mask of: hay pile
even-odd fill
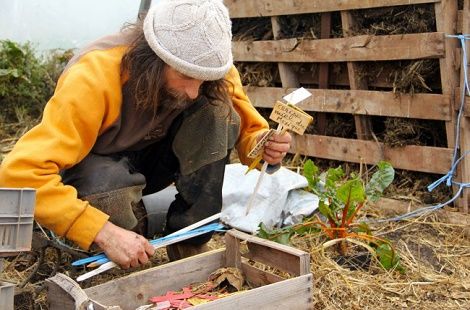
[[[377,267],[372,267],[366,270],[351,270],[338,265],[335,261],[335,254],[329,251],[323,253],[321,244],[324,240],[317,235],[300,236],[293,238],[292,242],[294,246],[310,253],[314,280],[313,296],[315,309],[401,309],[405,308],[418,309],[468,309],[470,305],[470,240],[463,235],[461,228],[439,222],[431,216],[409,222],[393,223],[376,227],[378,234],[393,241],[401,259],[401,263],[407,271],[403,275],[395,271],[387,272]]]
[[[379,268],[373,260],[369,268],[350,268],[338,262],[338,255],[331,249],[323,250],[322,245],[326,240],[322,235],[314,234],[293,237],[291,241],[293,246],[311,254],[311,270],[314,276],[313,298],[315,309],[401,309],[405,308],[418,309],[468,309],[470,305],[470,239],[463,234],[461,226],[443,223],[434,215],[404,222],[373,225],[376,235],[391,240],[395,246],[401,258],[401,263],[406,269],[404,274],[394,271],[388,272]],[[66,273],[75,278],[83,270],[75,270],[70,267],[67,255],[61,255],[62,262],[56,266],[57,252],[49,248],[45,254],[45,258],[39,266],[29,260],[36,255],[24,253],[6,264],[5,276],[18,283],[24,281],[35,268],[39,270],[32,279],[33,283],[28,283],[23,289],[23,293],[16,297],[16,309],[47,309],[47,300],[42,281],[57,271]],[[84,288],[94,286],[123,276],[130,273],[116,269],[81,283]],[[158,250],[151,263],[143,269],[168,263],[168,259],[164,250]],[[223,235],[215,235],[209,245],[213,249],[224,247]],[[387,217],[380,210],[368,209],[368,218]]]

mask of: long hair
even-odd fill
[[[166,64],[158,57],[148,44],[145,38],[142,27],[142,22],[139,22],[128,26],[122,30],[126,32],[131,31],[130,35],[133,39],[128,50],[123,57],[121,65],[121,75],[128,77],[127,86],[134,99],[136,105],[139,108],[152,110],[156,112],[159,104],[163,101],[168,94],[165,88],[165,83],[164,72]],[[228,82],[224,79],[212,81],[206,81],[202,83],[198,96],[206,96],[212,104],[217,104],[223,103],[226,104],[230,103],[228,91]]]

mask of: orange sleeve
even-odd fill
[[[269,126],[267,122],[252,105],[243,88],[239,74],[236,68],[233,66],[227,75],[225,80],[228,80],[234,107],[241,119],[241,126],[239,139],[237,145],[237,149],[240,160],[243,164],[249,165],[252,160],[247,157],[247,155],[256,143],[256,139],[259,134],[269,129]]]
[[[82,160],[90,151],[100,133],[116,119],[120,112],[121,94],[120,63],[124,48],[120,47],[105,51],[94,51],[85,55],[65,72],[60,78],[54,95],[46,105],[41,122],[22,137],[4,160],[0,168],[0,186],[16,188],[31,187],[37,190],[35,217],[38,222],[52,231],[77,243],[81,248],[88,249],[97,234],[110,217],[92,206],[88,202],[78,199],[75,188],[63,184],[59,175],[60,170],[71,167]]]

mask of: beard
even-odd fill
[[[185,94],[180,93],[174,90],[170,89],[166,86],[165,85],[161,91],[162,104],[173,109],[182,110],[184,110],[191,106],[195,101],[197,99],[191,99]]]

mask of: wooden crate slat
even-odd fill
[[[285,280],[285,279],[281,277],[276,275],[259,269],[244,262],[241,265],[241,270],[242,270],[244,274],[246,279],[249,278],[250,280],[250,284],[256,287],[270,284],[278,282]]]
[[[229,309],[253,309],[260,310],[283,309],[290,309],[309,310],[313,308],[313,304],[311,288],[312,284],[312,275],[304,275],[292,279],[288,279],[281,282],[274,283],[268,287],[261,287],[249,290],[239,294],[236,294],[207,303],[195,306],[191,309],[203,310],[214,309],[212,310]],[[262,300],[269,301],[278,298],[280,295],[285,297],[276,304],[266,302],[262,302]]]
[[[303,40],[291,39],[249,42],[245,41],[235,41],[232,45],[233,54],[235,61],[260,62],[330,62],[363,61],[399,60],[412,59],[441,58],[445,56],[444,43],[444,33],[431,33],[379,36],[365,35],[343,38],[312,40]]]
[[[310,256],[301,250],[267,240],[260,239],[236,230],[232,230],[227,233],[240,240],[246,240],[249,252],[242,256],[290,273],[292,275],[304,275],[310,273]]]
[[[362,90],[353,90],[307,89],[312,93],[312,97],[307,99],[298,106],[307,111],[337,113],[347,113],[361,115],[368,115],[398,117],[437,120],[451,120],[450,96],[435,94],[417,94],[413,95],[403,94],[398,95],[391,92],[370,91]],[[272,108],[275,102],[294,89],[263,87],[245,87],[246,91],[254,106],[262,108]]]
[[[433,3],[439,2],[441,0],[223,0],[229,9],[231,18],[255,17],[262,16],[272,16],[297,14],[316,13],[329,12],[347,10],[362,9],[416,4]]]
[[[163,294],[170,290],[176,290],[181,289],[181,285],[198,282],[202,279],[206,279],[212,272],[224,266],[225,262],[225,248],[211,252],[204,253],[195,257],[185,258],[186,264],[181,264],[182,260],[156,267],[150,270],[145,270],[92,287],[84,290],[89,297],[105,305],[114,305],[119,304],[124,309],[135,309],[135,304],[144,304],[151,297]]]
[[[381,160],[386,160],[390,162],[394,168],[408,170],[440,174],[446,174],[451,163],[452,149],[422,146],[409,146],[392,148],[380,143],[374,141],[358,140],[326,136],[310,135],[298,136],[296,135],[293,140],[291,152],[316,157],[341,161],[360,163],[374,164]]]

